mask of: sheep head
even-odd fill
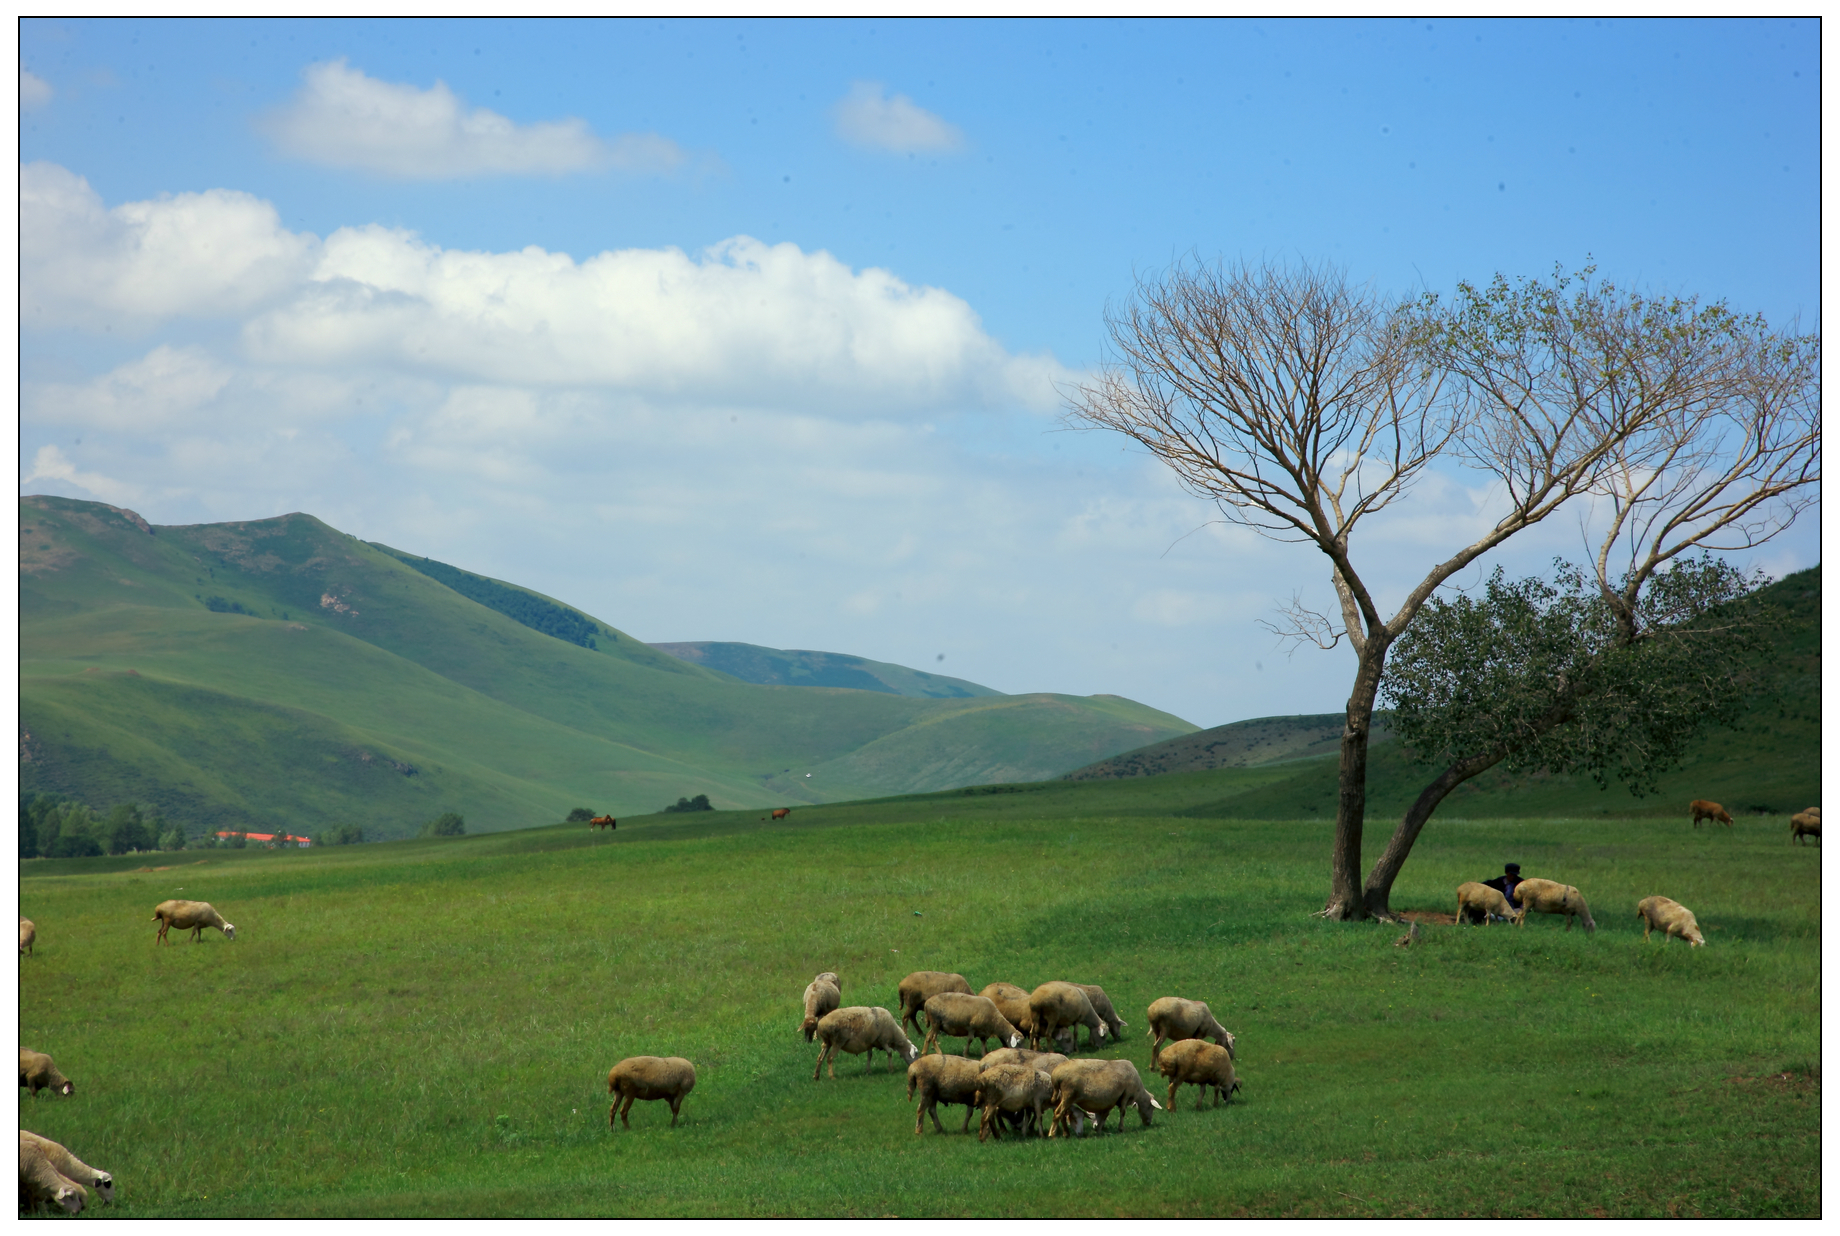
[[[226,939],[231,941],[235,940],[235,926],[225,922],[222,927],[222,931]]]
[[[64,1096],[70,1096],[74,1094],[74,1083],[66,1079],[57,1090],[57,1093]]]
[[[1021,1034],[1012,1034],[1005,1043],[1005,1046],[1013,1049],[1018,1047],[1022,1040]]]

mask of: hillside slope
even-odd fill
[[[772,685],[844,687],[924,698],[968,698],[994,696],[1003,694],[977,683],[847,654],[802,650],[784,650],[733,642],[652,643],[654,649],[755,684]]]
[[[156,803],[198,832],[207,822],[314,832],[332,823],[363,823],[369,835],[403,835],[432,813],[458,809],[476,831],[549,823],[577,804],[630,815],[700,791],[721,807],[831,801],[981,780],[1050,777],[1093,758],[1193,729],[1179,718],[1111,697],[1005,696],[994,715],[982,699],[922,699],[868,691],[750,685],[651,648],[596,618],[594,648],[552,636],[474,601],[385,549],[368,545],[302,513],[242,523],[152,528],[132,512],[56,497],[21,498],[21,788],[71,794],[101,808],[128,799]],[[931,774],[899,763],[887,742],[911,727]],[[378,760],[415,766],[416,774],[377,778]]]

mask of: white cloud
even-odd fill
[[[22,67],[20,71],[20,106],[22,111],[29,111],[45,105],[52,99],[54,92],[49,83],[37,75]]]
[[[886,96],[885,88],[877,82],[859,81],[853,83],[848,94],[835,105],[833,111],[837,132],[846,140],[856,145],[902,153],[931,151],[947,152],[959,149],[963,144],[963,135],[957,127],[919,106],[906,95]]]
[[[268,116],[262,126],[284,153],[318,164],[410,179],[443,179],[497,175],[558,174],[611,167],[637,173],[667,173],[684,163],[686,155],[674,142],[655,134],[625,134],[604,142],[579,118],[520,125],[486,108],[469,109],[443,81],[427,89],[381,81],[351,67],[342,59],[307,66],[302,88],[288,106]]]
[[[118,481],[100,473],[79,471],[56,445],[47,445],[37,450],[31,471],[21,479],[22,489],[39,480],[63,481],[81,488],[101,499],[112,504],[136,500],[144,492],[138,487]]]
[[[27,418],[39,423],[58,423],[124,430],[150,429],[194,421],[199,410],[223,390],[233,374],[198,348],[178,348],[162,345],[140,359],[126,364],[90,382],[78,384],[48,383],[26,385],[23,392]]]
[[[299,284],[319,243],[315,237],[285,230],[273,205],[245,193],[219,189],[127,203],[108,210],[86,180],[54,164],[38,162],[21,167],[20,230],[22,325],[29,327],[67,325],[145,327],[160,319],[178,316],[224,317],[241,314]]]

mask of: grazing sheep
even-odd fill
[[[897,992],[897,999],[901,1012],[901,1025],[911,1027],[916,1037],[920,1036],[921,1028],[918,1021],[927,999],[935,995],[948,992],[973,993],[969,983],[960,974],[932,971],[922,971],[909,974],[900,982]]]
[[[608,1073],[609,1092],[615,1096],[609,1112],[610,1129],[617,1115],[623,1127],[630,1128],[628,1113],[635,1100],[663,1100],[669,1103],[672,1113],[671,1127],[675,1127],[684,1098],[694,1089],[696,1078],[694,1065],[686,1059],[678,1057],[635,1056],[621,1060]]]
[[[1091,1002],[1080,986],[1060,981],[1051,981],[1037,987],[1029,996],[1032,1026],[1030,1047],[1039,1049],[1043,1039],[1056,1039],[1063,1028],[1085,1025],[1089,1032],[1089,1044],[1096,1044],[1110,1034],[1110,1029],[1094,1010]]]
[[[58,1173],[69,1180],[96,1192],[105,1204],[112,1203],[114,1196],[114,1182],[111,1173],[93,1168],[84,1163],[62,1145],[29,1131],[20,1130],[21,1143],[30,1142]]]
[[[155,943],[169,942],[167,938],[169,929],[176,926],[183,930],[191,929],[193,941],[201,941],[203,927],[213,927],[221,930],[227,940],[235,940],[235,927],[225,921],[219,913],[208,903],[183,900],[167,900],[157,905],[153,918],[161,923]]]
[[[19,1140],[19,1187],[21,1208],[32,1212],[45,1204],[56,1205],[71,1214],[81,1213],[88,1200],[87,1191],[82,1185],[63,1176],[23,1130]]]
[[[1805,837],[1814,837],[1818,843],[1821,837],[1821,821],[1818,808],[1811,808],[1806,811],[1792,815],[1791,838],[1793,843],[1805,844]]]
[[[980,1068],[989,1068],[999,1064],[1028,1064],[1040,1070],[1051,1074],[1054,1068],[1067,1061],[1069,1057],[1060,1053],[1034,1051],[1020,1048],[1000,1048],[986,1054],[979,1063]]]
[[[1112,1003],[1102,987],[1090,984],[1074,984],[1087,994],[1089,1001],[1095,1012],[1106,1025],[1110,1036],[1115,1041],[1121,1039],[1128,1026],[1118,1015]],[[1089,1038],[1089,1049],[1097,1043]]]
[[[930,1115],[937,1131],[943,1134],[944,1130],[936,1111],[936,1104],[960,1104],[966,1107],[965,1120],[960,1132],[967,1132],[971,1113],[977,1105],[976,1095],[980,1070],[978,1064],[967,1059],[940,1054],[922,1056],[909,1065],[907,1091],[909,1101],[913,1100],[917,1090],[920,1097],[916,1117],[915,1134],[923,1133],[923,1120]]]
[[[1457,891],[1458,900],[1457,923],[1462,926],[1466,921],[1473,923],[1479,921],[1485,925],[1493,918],[1509,919],[1516,913],[1500,890],[1472,881],[1460,885]]]
[[[1584,899],[1575,887],[1560,884],[1550,880],[1536,878],[1522,880],[1516,889],[1516,899],[1522,903],[1515,919],[1517,927],[1524,927],[1525,918],[1530,911],[1546,914],[1562,914],[1567,917],[1566,930],[1571,930],[1574,917],[1580,920],[1587,932],[1594,932],[1595,925]]]
[[[1702,820],[1721,822],[1729,827],[1733,825],[1732,817],[1720,804],[1706,800],[1694,800],[1690,805],[1693,826],[1697,829]]]
[[[880,1007],[853,1006],[835,1010],[825,1015],[818,1023],[816,1034],[822,1048],[812,1079],[817,1081],[826,1061],[830,1061],[830,1076],[834,1079],[835,1057],[839,1050],[853,1054],[865,1054],[865,1073],[869,1072],[875,1051],[879,1049],[901,1057],[904,1063],[911,1064],[920,1054],[888,1011]]]
[[[1232,1055],[1236,1053],[1236,1039],[1214,1016],[1206,1003],[1177,997],[1162,997],[1147,1008],[1147,1019],[1150,1025],[1146,1035],[1153,1038],[1152,1065],[1156,1064],[1162,1043],[1167,1040],[1177,1041],[1210,1037]]]
[[[51,1056],[21,1047],[19,1051],[20,1087],[29,1087],[29,1093],[34,1096],[42,1089],[50,1088],[56,1094],[67,1096],[74,1095],[74,1084],[60,1073]]]
[[[983,1112],[980,1125],[980,1143],[992,1136],[1002,1139],[1002,1113],[1022,1114],[1024,1137],[1031,1131],[1040,1132],[1042,1114],[1050,1106],[1053,1086],[1049,1075],[1029,1064],[1002,1064],[978,1072],[976,1102]]]
[[[1151,1111],[1163,1109],[1145,1087],[1135,1064],[1127,1060],[1089,1060],[1074,1060],[1056,1068],[1052,1076],[1052,1099],[1055,1111],[1049,1136],[1073,1134],[1078,1111],[1092,1113],[1101,1132],[1112,1110],[1119,1110],[1121,1132],[1124,1124],[1124,1108],[1137,1107],[1146,1128],[1151,1124]]]
[[[957,992],[944,992],[929,998],[922,1008],[929,1030],[922,1051],[943,1050],[939,1045],[940,1035],[965,1038],[964,1056],[969,1057],[972,1038],[979,1040],[980,1056],[987,1049],[988,1039],[997,1038],[1001,1047],[1014,1048],[1021,1043],[1021,1035],[988,998]]]
[[[805,989],[803,1000],[805,1016],[798,1030],[808,1043],[813,1041],[817,1025],[823,1016],[840,1006],[840,987],[834,982],[835,976],[827,973],[817,976]]]
[[[1171,1043],[1160,1055],[1154,1067],[1168,1080],[1168,1108],[1175,1111],[1178,1086],[1192,1083],[1200,1088],[1194,1101],[1197,1111],[1211,1088],[1214,1092],[1216,1107],[1223,1099],[1230,1104],[1232,1091],[1239,1089],[1232,1054],[1223,1048],[1200,1039],[1190,1039]]]
[[[32,952],[36,936],[35,924],[30,920],[20,917],[19,922],[19,944],[20,952],[23,956]]]
[[[1644,940],[1649,940],[1652,929],[1662,929],[1665,937],[1679,938],[1694,947],[1704,946],[1705,941],[1692,911],[1672,900],[1662,896],[1652,896],[1639,901],[1636,914],[1644,923]]]

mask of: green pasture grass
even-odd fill
[[[1398,926],[1315,920],[1326,891],[1329,823],[1179,817],[1220,782],[1174,777],[1026,786],[797,809],[777,825],[755,810],[625,820],[613,835],[577,826],[335,849],[28,862],[21,881],[22,912],[39,923],[38,955],[21,960],[20,1042],[51,1053],[78,1087],[74,1098],[21,1098],[21,1125],[59,1140],[119,1180],[118,1217],[282,1215],[1819,1215],[1819,855],[1753,818],[1713,832],[1657,819],[1440,819],[1426,832],[1395,893],[1396,907],[1451,911],[1457,882],[1494,873],[1505,859],[1581,887],[1599,922],[1593,936],[1538,917],[1523,929],[1427,927],[1419,944],[1397,949]],[[1152,1086],[1143,1008],[1163,994],[1205,999],[1238,1037],[1243,1094],[1227,1107],[1169,1112],[1098,1137],[984,1143],[957,1133],[962,1108],[940,1113],[951,1133],[915,1135],[901,1070],[844,1056],[833,1079],[811,1080],[817,1049],[795,1036],[802,987],[823,968],[842,974],[844,1002],[891,1005],[901,975],[922,968],[1032,985],[1055,977],[1104,985],[1130,1029],[1097,1054],[1133,1059]],[[635,1104],[630,1131],[608,1129],[606,1070],[634,1053],[692,1058],[699,1080],[674,1130],[664,1104]],[[152,905],[173,895],[213,902],[240,935],[155,948]],[[1633,905],[1662,892],[1696,909],[1708,948],[1642,940]]]

